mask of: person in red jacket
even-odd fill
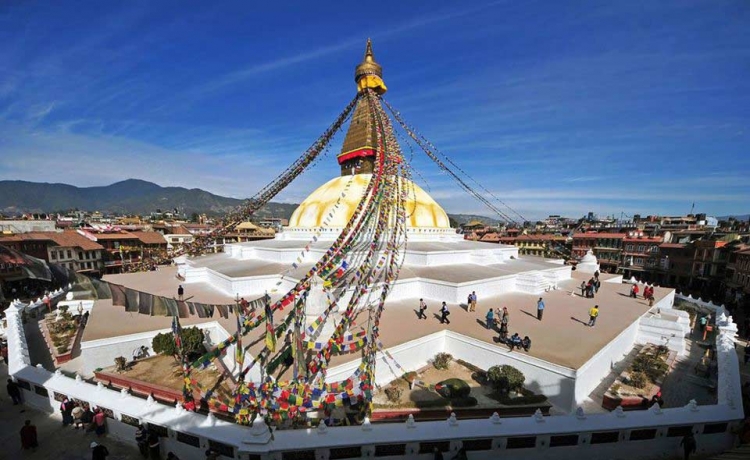
[[[30,420],[26,420],[25,425],[21,428],[20,433],[21,441],[23,449],[34,449],[38,447],[37,432],[36,427],[32,425]]]

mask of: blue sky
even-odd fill
[[[353,69],[362,57],[365,39],[372,36],[376,58],[383,66],[389,101],[419,130],[479,182],[529,219],[556,213],[577,217],[590,210],[600,214],[685,214],[695,201],[697,211],[716,215],[750,212],[750,3],[746,1],[540,2],[533,1],[459,2],[450,1],[410,2],[384,0],[377,3],[347,2],[32,2],[0,2],[0,178],[69,183],[81,186],[102,185],[133,177],[168,185],[194,187],[233,197],[249,197],[305,150],[354,96]],[[413,165],[421,174],[417,179],[449,212],[491,213],[469,198],[427,160],[415,153]],[[299,202],[321,182],[338,174],[335,158],[342,139],[340,134],[327,160],[298,179],[277,201]]]

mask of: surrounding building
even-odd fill
[[[601,233],[591,232],[589,233],[577,233],[573,235],[572,244],[572,255],[575,259],[579,259],[585,255],[591,249],[599,262],[602,272],[615,273],[620,266],[622,261],[623,241],[626,236],[624,233],[611,233],[603,232]]]
[[[59,232],[30,232],[0,237],[0,244],[10,247],[37,258],[60,265],[71,270],[97,275],[102,273],[104,266],[104,257],[105,247],[76,231],[70,230]]]
[[[623,248],[621,264],[618,270],[623,274],[625,278],[635,277],[642,280],[649,281],[653,281],[653,277],[654,272],[657,268],[659,259],[659,246],[663,241],[662,236],[654,237],[645,236],[642,232],[635,231],[630,233],[622,240]]]

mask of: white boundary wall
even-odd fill
[[[472,459],[491,459],[511,455],[515,458],[541,459],[620,458],[662,458],[679,453],[680,430],[689,430],[696,435],[700,455],[715,454],[733,446],[733,431],[743,417],[738,361],[734,348],[736,324],[722,312],[718,317],[717,355],[719,372],[718,405],[698,406],[692,403],[683,408],[659,409],[657,405],[649,411],[588,415],[580,411],[571,415],[547,417],[495,418],[488,420],[455,420],[406,424],[366,424],[360,427],[325,428],[281,431],[271,436],[266,426],[260,421],[251,429],[160,404],[97,385],[31,366],[20,313],[25,306],[14,304],[8,310],[9,374],[29,388],[22,391],[27,404],[52,413],[58,406],[55,393],[88,402],[92,405],[111,410],[114,417],[108,422],[109,435],[132,443],[135,428],[125,423],[130,419],[168,428],[168,438],[162,438],[163,453],[170,450],[186,458],[199,457],[210,441],[219,442],[231,449],[234,458],[280,459],[284,451],[305,451],[314,453],[316,459],[328,459],[332,449],[355,448],[347,458],[371,458],[378,449],[382,453],[401,451],[398,455],[378,455],[384,458],[432,458],[429,454],[417,454],[422,442],[448,441],[452,453],[465,444]],[[434,355],[442,340],[444,349],[467,361],[497,364],[488,344],[474,344],[472,339],[445,331],[425,337],[426,341],[404,344],[391,350],[397,360],[414,350],[422,351],[413,361],[404,365],[419,367],[422,360]],[[616,433],[607,443],[592,443],[592,433]],[[527,369],[535,365],[531,357],[517,354],[514,365],[523,357]],[[531,441],[531,448],[510,449],[519,440]],[[588,371],[592,371],[606,353],[593,357]],[[196,441],[199,447],[193,447],[184,441],[184,434]],[[627,330],[616,339],[626,341],[633,333]],[[552,446],[572,441],[573,445],[561,447]],[[343,368],[339,370],[343,377],[347,373]],[[630,440],[632,436],[646,439]],[[178,431],[183,440],[177,441]],[[485,348],[484,354],[476,350]]]

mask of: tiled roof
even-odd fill
[[[163,235],[158,232],[151,232],[135,231],[131,234],[135,236],[143,243],[146,244],[166,244],[167,242]]]
[[[41,241],[51,241],[61,247],[70,247],[79,248],[85,250],[100,250],[105,249],[101,245],[89,239],[75,231],[65,231],[61,232],[30,232],[17,235],[26,241],[32,241],[36,240]]]
[[[137,239],[137,236],[127,232],[123,232],[119,233],[93,233],[92,235],[98,240],[110,240]]]
[[[661,248],[683,248],[687,247],[687,245],[683,243],[663,243],[658,246]]]
[[[169,234],[191,234],[189,230],[183,226],[181,225],[176,225],[178,226],[169,227],[166,229]]]
[[[595,238],[607,238],[612,239],[625,238],[627,235],[623,233],[575,233],[573,236],[574,239]]]
[[[624,238],[625,243],[626,242],[634,242],[653,243],[659,243],[663,241],[662,237],[643,237],[641,238]]]
[[[521,235],[517,237],[517,241],[564,241],[568,239],[566,237],[548,234],[539,234],[535,235]]]

